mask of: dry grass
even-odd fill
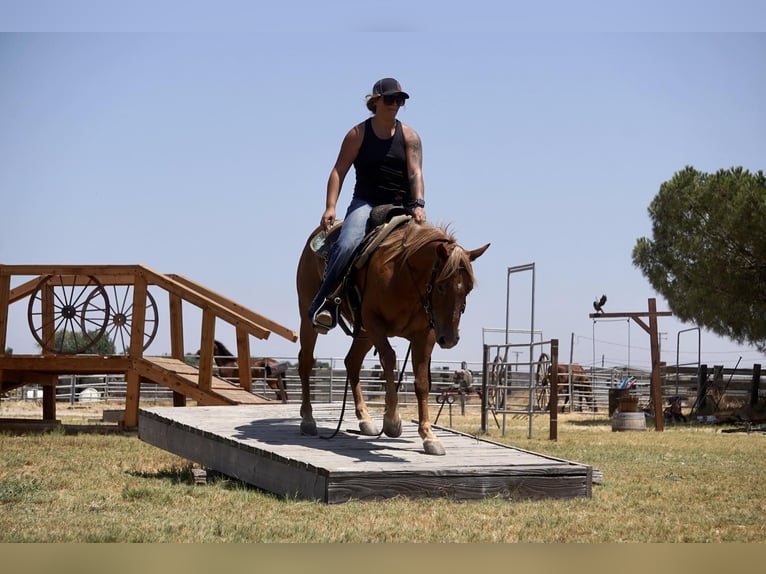
[[[763,433],[721,433],[719,427],[670,426],[663,432],[612,432],[608,420],[587,415],[560,415],[558,443],[547,441],[548,418],[540,417],[535,421],[534,439],[527,439],[527,419],[508,419],[505,438],[494,428],[488,438],[526,449],[592,465],[604,471],[605,484],[593,488],[593,499],[530,501],[489,500],[459,503],[447,500],[412,500],[401,498],[379,502],[353,502],[337,505],[282,499],[221,477],[201,486],[191,485],[191,463],[130,436],[68,435],[61,433],[21,436],[0,435],[0,542],[528,542],[685,542],[766,541],[766,505],[762,478],[766,472]],[[471,434],[478,432],[479,418],[453,416],[453,427]],[[67,409],[59,408],[59,417],[67,423]],[[7,410],[0,409],[0,417],[9,416]]]

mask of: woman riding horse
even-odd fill
[[[354,285],[360,296],[357,308],[353,313],[347,298],[340,306],[345,318],[357,322],[351,346],[345,359],[348,382],[352,390],[359,427],[363,435],[374,436],[380,433],[367,410],[359,380],[362,363],[369,350],[374,346],[378,352],[385,379],[385,406],[383,418],[383,432],[390,437],[399,437],[402,431],[394,372],[396,368],[396,355],[387,338],[395,336],[410,340],[419,418],[419,431],[426,454],[444,454],[444,447],[431,429],[428,411],[430,383],[430,358],[435,343],[446,349],[454,347],[459,340],[459,321],[465,308],[466,298],[475,282],[471,263],[487,249],[489,245],[470,251],[463,249],[446,229],[409,221],[396,229],[378,246],[362,268],[355,270]],[[299,373],[302,385],[301,430],[304,434],[317,435],[317,429],[311,406],[310,377],[314,362],[313,355],[318,334],[310,319],[308,311],[313,295],[321,282],[324,270],[324,259],[311,248],[311,238],[321,230],[317,228],[306,243],[298,266],[297,285],[301,320],[300,331]]]
[[[420,138],[414,130],[395,118],[409,96],[394,78],[384,78],[375,83],[366,103],[373,116],[353,127],[345,136],[337,159],[328,180],[326,194],[326,206],[319,225],[328,232],[336,220],[336,206],[345,177],[352,164],[355,168],[356,182],[352,200],[347,210],[340,236],[331,249],[324,278],[307,311],[308,317],[319,332],[325,333],[337,324],[337,304],[328,297],[366,233],[367,222],[372,208],[379,205],[407,203],[416,223],[426,222],[422,168],[422,155]]]

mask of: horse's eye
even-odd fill
[[[446,286],[443,284],[445,283],[437,283],[436,288],[437,292],[441,295],[443,295],[446,291]]]

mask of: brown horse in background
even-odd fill
[[[356,270],[353,280],[361,296],[356,319],[346,296],[340,310],[348,322],[359,325],[345,360],[348,380],[352,390],[359,427],[362,435],[375,436],[380,433],[368,412],[359,383],[360,370],[365,357],[373,345],[378,352],[385,380],[385,406],[383,418],[383,432],[390,437],[399,437],[402,431],[394,373],[396,366],[396,355],[388,340],[391,336],[402,337],[410,341],[419,419],[419,430],[426,454],[445,454],[443,446],[432,430],[428,412],[430,358],[434,344],[446,349],[454,347],[459,339],[459,324],[468,293],[472,290],[475,281],[471,263],[488,249],[489,244],[472,251],[464,250],[445,228],[416,224],[411,220],[393,231],[380,244],[361,269]],[[310,377],[314,362],[314,352],[318,334],[307,317],[308,308],[321,283],[325,260],[311,249],[310,242],[317,232],[318,227],[306,241],[297,270],[297,287],[301,322],[300,333],[299,372],[302,387],[301,432],[311,435],[318,434],[310,400]]]
[[[284,378],[288,364],[279,362],[271,358],[250,358],[251,376],[252,380],[264,380],[268,386],[276,391],[276,397],[284,403],[288,400]],[[213,358],[218,368],[219,376],[229,380],[239,380],[239,371],[237,359],[221,342],[214,340]]]
[[[571,406],[574,410],[575,401],[575,397],[579,397],[579,406],[582,412],[583,399],[595,410],[595,403],[592,394],[592,387],[590,378],[583,367],[578,364],[558,364],[558,372],[557,376],[558,390],[558,397],[565,397],[562,405],[561,403],[561,412],[564,412],[565,407],[570,400],[569,385],[569,373],[571,373],[573,396],[571,402]],[[548,381],[550,381],[552,367],[548,368]]]

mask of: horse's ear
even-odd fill
[[[489,248],[490,244],[489,243],[481,247],[473,250],[469,252],[468,253],[470,261],[474,261],[475,260],[479,257]]]

